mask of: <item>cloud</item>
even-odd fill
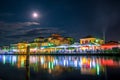
[[[40,23],[36,22],[25,22],[21,23],[16,23],[16,25],[25,26],[38,25],[40,25]],[[13,23],[13,25],[14,25],[14,24]]]
[[[23,28],[28,26],[39,25],[41,24],[37,22],[20,22],[12,23],[8,23],[0,21],[0,30],[9,31],[18,29]]]
[[[8,35],[7,37],[11,38],[15,38],[26,37],[34,37],[34,38],[39,36],[43,36],[44,35],[45,36],[46,34],[46,36],[51,34],[53,33],[57,33],[61,34],[66,32],[57,28],[53,28],[52,26],[52,28],[50,27],[48,28],[36,28],[24,30],[20,30]]]
[[[13,37],[9,37],[13,35],[15,36],[16,34],[16,36],[21,34],[22,35],[27,34],[25,32],[27,31],[25,31],[27,27],[28,29],[34,26],[35,27],[40,25],[40,23],[36,22],[19,22],[11,23],[0,21],[0,38],[1,40],[0,45],[5,44],[9,42],[9,43],[14,42],[18,40],[18,42],[20,38],[16,37],[17,38]]]
[[[61,34],[66,32],[64,31],[59,29],[53,28],[35,28],[33,29],[26,30],[16,31],[15,34],[11,34],[5,37],[3,40],[5,40],[9,43],[7,44],[17,43],[21,41],[29,41],[30,42],[34,40],[34,38],[42,36],[43,37],[47,37],[51,35],[53,33],[61,33]]]
[[[35,22],[23,22],[9,23],[1,21],[0,22],[0,38],[2,41],[1,43],[0,41],[0,45],[5,44],[17,43],[17,42],[26,40],[29,41],[33,41],[34,38],[42,36],[44,37],[48,37],[49,36],[53,33],[57,33],[62,34],[66,33],[66,32],[58,28],[54,27],[43,27],[39,24],[41,23]]]

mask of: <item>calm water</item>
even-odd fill
[[[89,56],[31,56],[28,58],[27,57],[23,55],[19,56],[11,55],[0,55],[0,80],[28,80],[26,79],[33,80],[120,80],[120,58],[118,57],[107,57]],[[26,57],[28,60],[29,58],[29,64],[26,63]]]

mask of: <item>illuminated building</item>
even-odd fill
[[[17,52],[18,52],[18,44],[10,44],[10,51]]]
[[[113,48],[120,48],[120,43],[113,41],[109,41],[111,42],[108,42],[104,44],[101,45],[102,49],[105,50],[111,50]]]
[[[34,39],[34,42],[40,42],[40,43],[45,41],[45,38],[43,37],[38,37]]]
[[[9,51],[10,49],[10,47],[8,46],[4,46],[1,48],[5,51]]]
[[[65,37],[69,42],[69,44],[74,44],[75,40],[71,37]]]
[[[28,43],[26,42],[20,42],[16,44],[11,44],[10,47],[10,51],[12,51],[17,52],[21,54],[25,54],[26,53],[26,49],[29,44],[30,48],[30,54],[37,54],[48,53],[46,54],[51,53],[49,54],[56,53],[69,53],[67,54],[72,53],[100,53],[105,51],[103,50],[111,49],[117,47],[119,47],[120,49],[120,44],[116,43],[118,44],[111,42],[113,43],[109,43],[103,44],[105,42],[101,39],[99,39],[92,36],[87,36],[81,39],[80,38],[80,43],[78,43],[74,42],[74,39],[70,37],[62,37],[61,35],[57,34],[52,34],[50,37],[46,38],[42,37],[38,37],[34,39],[34,41]],[[7,50],[5,47],[4,51]]]
[[[49,53],[55,51],[55,47],[54,49],[53,47],[63,44],[69,44],[73,43],[73,38],[68,37],[66,38],[65,38],[58,34],[52,34],[51,36],[47,38],[41,37],[36,38],[35,37],[34,42],[31,42],[29,43],[30,47],[30,52],[45,52]]]
[[[65,37],[67,38],[60,36],[62,35],[57,34],[53,34],[49,37],[48,38],[48,42],[55,44],[57,46],[64,44],[70,44],[74,43],[74,41],[73,43],[74,39],[70,37]]]
[[[17,44],[10,44],[10,48],[13,49],[17,49]]]
[[[80,38],[80,44],[82,45],[81,49],[84,50],[97,50],[101,49],[101,46],[99,46],[105,42],[101,39],[97,38],[96,38],[90,35],[85,37],[84,36],[81,40]]]
[[[45,38],[43,37],[38,37],[34,39],[34,41],[29,43],[31,48],[40,48],[41,44],[44,42]]]
[[[26,54],[26,51],[28,44],[27,42],[20,42],[16,45],[18,46],[18,50],[20,54]]]
[[[46,53],[44,52],[48,53],[52,53],[56,51],[56,47],[64,44],[73,44],[74,43],[74,39],[70,37],[62,37],[61,35],[57,34],[52,34],[50,37],[46,38],[42,37],[38,37],[34,39],[34,41],[28,43],[26,42],[20,42],[16,44],[11,44],[11,50],[19,53],[22,54],[26,53],[26,48],[29,44],[30,48],[30,53],[33,53],[31,54],[36,53]]]
[[[29,44],[31,48],[37,48],[41,46],[41,44],[37,42],[30,42]]]
[[[81,40],[80,38],[80,44],[84,44],[93,43],[99,44],[103,44],[104,41],[101,39],[96,38],[90,35],[85,37],[84,36]]]

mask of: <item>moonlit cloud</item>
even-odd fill
[[[37,22],[16,22],[12,23],[8,22],[10,23],[6,22],[0,21],[0,38],[1,40],[0,45],[4,44],[4,41],[8,43],[9,44],[12,42],[13,43],[18,40],[19,42],[19,38],[17,39],[16,39],[13,37],[9,37],[14,35],[15,36],[15,35],[19,37],[19,35],[24,35],[26,32],[26,28],[30,29],[29,28],[29,27],[34,26],[38,26],[41,24]]]
[[[44,37],[49,36],[53,33],[57,33],[62,34],[66,32],[58,28],[54,27],[42,27],[41,28],[40,23],[36,22],[24,22],[10,23],[5,22],[1,21],[0,22],[0,32],[1,30],[0,35],[0,37],[2,41],[2,43],[3,45],[5,40],[7,43],[7,44],[16,43],[20,41],[24,41],[24,40],[28,41],[32,41],[33,39],[37,37],[44,36]]]
[[[13,30],[17,29],[22,28],[29,26],[36,25],[40,25],[40,23],[36,22],[22,22],[10,23],[2,22],[1,20],[0,25],[0,30],[9,30],[7,31],[15,29]]]
[[[40,36],[45,35],[49,35],[53,33],[57,33],[61,34],[66,32],[64,31],[56,28],[52,28],[48,27],[50,28],[36,28],[24,30],[15,31],[15,32],[8,35],[6,36],[9,37],[15,38],[22,37],[35,37],[33,38]],[[41,34],[42,34],[43,35],[41,35]]]
[[[42,36],[43,37],[47,37],[51,35],[52,33],[56,33],[63,34],[65,33],[65,31],[55,28],[51,27],[53,28],[48,27],[50,28],[36,28],[25,30],[18,30],[9,34],[6,34],[8,35],[4,38],[2,38],[10,43],[16,43],[22,41],[33,41],[34,38]]]

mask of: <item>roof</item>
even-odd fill
[[[110,42],[106,42],[109,43],[119,43],[116,41],[108,41]]]
[[[39,38],[45,38],[43,37],[36,37]]]
[[[82,38],[95,38],[95,37],[91,35],[88,35],[86,36]]]
[[[17,43],[28,43],[28,41],[20,41]]]
[[[32,42],[28,42],[30,43],[34,43],[34,41],[30,41]]]
[[[110,41],[104,44],[102,45],[118,45],[119,43],[115,41]]]

